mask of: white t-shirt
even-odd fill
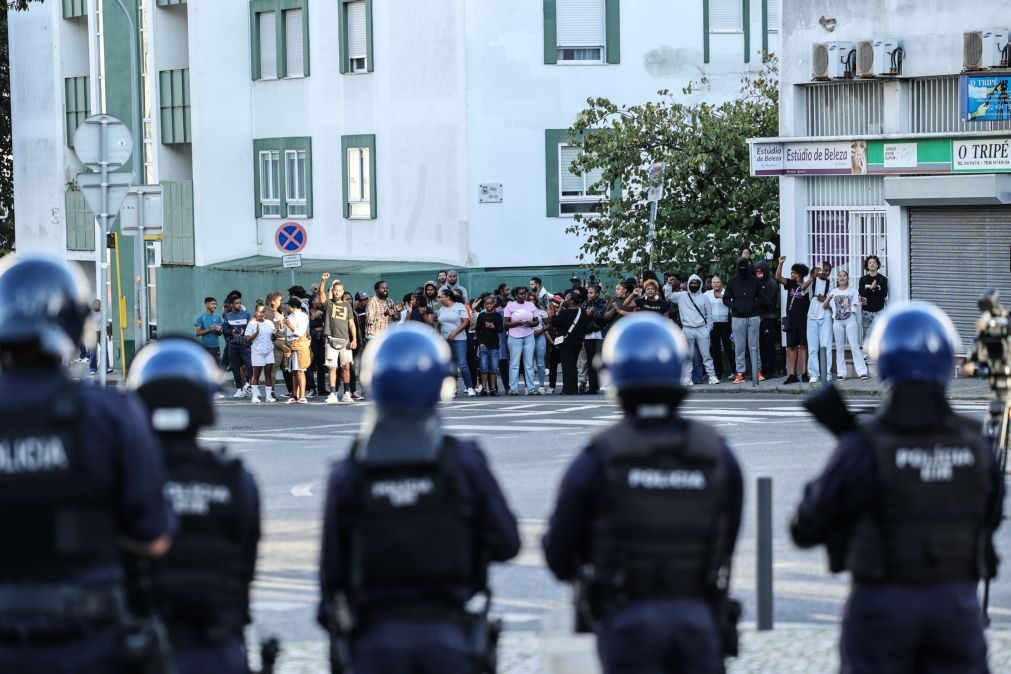
[[[843,321],[858,315],[861,307],[858,291],[851,287],[846,289],[833,288],[828,296],[833,320],[838,321]]]
[[[822,320],[825,316],[825,310],[821,302],[817,298],[818,295],[828,296],[831,290],[831,282],[827,279],[816,278],[809,287],[807,292],[810,298],[810,303],[808,313],[808,318],[814,320]]]
[[[274,328],[273,324],[269,321],[257,322],[255,319],[248,323],[245,330],[245,337],[251,337],[256,334],[251,346],[251,352],[263,355],[273,352],[273,344],[271,338]]]
[[[710,320],[712,323],[721,322],[719,323],[729,322],[729,308],[723,303],[723,295],[726,291],[724,287],[719,298],[715,297],[715,290],[706,291],[703,295],[709,303],[710,313]]]
[[[308,315],[301,311],[293,311],[288,317],[288,322],[294,327],[286,329],[286,335],[289,342],[301,337],[307,333],[309,323],[309,319]]]

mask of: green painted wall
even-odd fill
[[[157,272],[158,294],[159,337],[175,334],[193,335],[193,320],[203,311],[203,299],[207,296],[214,296],[221,302],[231,290],[240,290],[247,308],[252,308],[257,298],[265,298],[269,291],[278,290],[287,296],[286,289],[292,285],[290,272],[283,270],[264,272],[223,270],[204,267],[164,267]],[[586,279],[589,271],[575,267],[531,268],[498,269],[458,269],[461,282],[474,297],[495,289],[499,283],[527,286],[531,276],[540,276],[548,290],[558,292],[570,287],[569,279],[574,273]],[[431,271],[387,274],[335,274],[352,293],[363,290],[372,295],[374,283],[381,278],[388,282],[392,299],[399,302],[403,295],[430,280],[435,280],[440,267],[433,267]],[[319,274],[295,272],[295,283],[309,290],[312,284],[320,280]]]

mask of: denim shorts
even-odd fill
[[[479,364],[479,369],[480,373],[493,374],[498,374],[499,349],[490,349],[480,344],[478,348]]]

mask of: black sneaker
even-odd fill
[[[799,382],[800,381],[796,376],[791,374],[791,375],[786,378],[783,383],[785,385],[794,384]]]
[[[800,381],[804,383],[809,383],[810,381],[810,375],[807,373],[805,373],[801,375],[801,377]]]

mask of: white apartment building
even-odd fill
[[[877,254],[889,279],[890,299],[924,299],[938,304],[952,316],[965,343],[972,338],[978,296],[985,287],[998,287],[1006,299],[1011,298],[1011,117],[1008,95],[1008,20],[1011,4],[1008,0],[972,4],[899,0],[785,0],[782,7],[780,137],[752,141],[752,175],[780,176],[781,244],[785,256],[811,264],[826,260],[860,278],[865,255]]]
[[[290,285],[276,237],[279,226],[293,221],[306,231],[298,282],[306,284],[321,271],[336,272],[352,288],[368,289],[380,274],[389,279],[395,294],[419,285],[441,267],[461,268],[464,284],[480,290],[494,279],[522,283],[532,273],[561,282],[576,265],[580,241],[565,231],[573,213],[592,211],[602,197],[585,192],[594,177],[572,175],[565,131],[592,95],[631,105],[707,76],[711,89],[695,95],[719,102],[736,94],[742,74],[762,69],[762,51],[778,51],[779,0],[518,0],[512,3],[447,0],[124,0],[141,31],[145,181],[163,185],[166,207],[160,269],[149,271],[158,331],[189,329],[204,297],[240,288],[248,299]],[[50,248],[88,265],[95,258],[94,222],[72,180],[81,167],[70,147],[75,127],[88,115],[104,110],[130,124],[127,27],[115,0],[52,0],[10,18],[18,249]],[[122,250],[120,274],[114,252],[109,254],[113,281],[107,296],[116,301],[118,278],[131,278],[129,250]]]

